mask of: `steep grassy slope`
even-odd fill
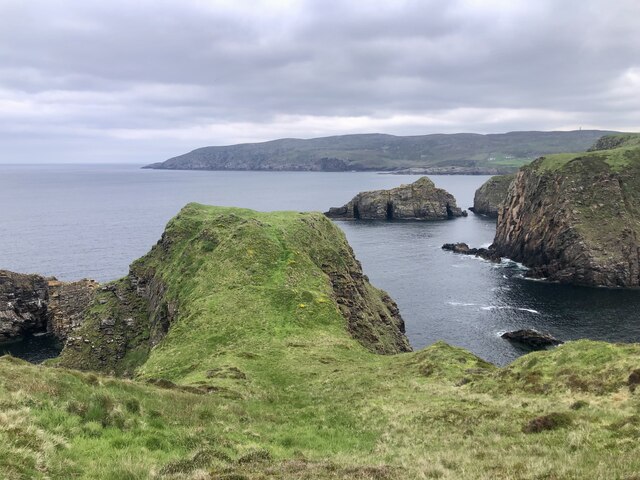
[[[560,152],[585,150],[607,131],[544,132],[534,131],[484,135],[463,133],[459,134],[440,134],[402,137],[390,135],[374,134],[334,136],[304,140],[298,139],[283,139],[260,143],[225,146],[204,147],[168,160],[150,165],[145,168],[203,170],[301,170],[324,171],[375,170],[394,170],[418,167],[433,169],[422,173],[508,173],[539,156]]]
[[[366,479],[447,478],[451,479],[634,478],[640,468],[640,390],[640,345],[619,346],[587,341],[569,343],[553,351],[526,355],[506,369],[498,369],[463,350],[438,343],[422,351],[380,355],[405,349],[390,299],[372,287],[346,295],[336,295],[336,280],[347,289],[368,284],[352,278],[357,269],[341,232],[320,214],[269,213],[188,205],[169,225],[162,239],[149,254],[133,264],[129,277],[100,291],[85,330],[68,349],[57,364],[131,374],[132,380],[50,366],[33,366],[7,356],[0,359],[0,478],[201,479]],[[358,310],[363,317],[350,318]]]
[[[591,150],[585,153],[552,155],[538,159],[518,173],[505,202],[504,214],[499,218],[494,245],[498,253],[536,268],[534,273],[554,280],[591,285],[620,286],[640,286],[640,135],[627,134],[603,138],[593,148],[612,147],[604,150]]]

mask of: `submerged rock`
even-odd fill
[[[548,334],[539,332],[532,329],[522,329],[517,331],[507,332],[501,335],[501,337],[510,341],[522,344],[534,349],[543,349],[552,346],[556,346],[565,343]]]
[[[348,203],[341,207],[334,207],[325,213],[329,218],[349,220],[443,220],[467,215],[466,211],[461,210],[456,204],[456,200],[451,194],[440,188],[436,188],[433,182],[428,177],[422,177],[414,183],[387,190],[361,192]]]
[[[499,209],[506,198],[509,188],[516,174],[510,175],[500,175],[492,177],[486,182],[475,192],[474,201],[474,206],[468,209],[476,214],[497,218]]]
[[[0,342],[14,341],[28,335],[39,333],[51,333],[59,340],[64,341],[70,331],[81,324],[86,310],[93,298],[97,283],[91,280],[83,280],[76,282],[61,282],[53,278],[48,278],[38,275],[23,274],[0,270]]]

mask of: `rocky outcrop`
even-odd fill
[[[475,192],[474,201],[474,206],[468,209],[476,214],[497,218],[499,209],[506,198],[511,183],[515,177],[515,174],[511,175],[500,175],[492,177],[486,182]]]
[[[333,322],[344,337],[354,339],[371,351],[382,354],[411,351],[397,306],[386,293],[373,287],[369,282],[340,229],[323,215],[316,213],[260,213],[242,209],[211,207],[189,204],[170,222],[160,240],[148,254],[133,263],[127,277],[100,288],[82,326],[71,334],[58,361],[60,366],[100,371],[129,377],[159,361],[154,354],[181,345],[193,352],[193,360],[198,359],[197,348],[204,348],[203,355],[215,354],[215,348],[200,339],[224,340],[217,332],[234,330],[240,337],[253,329],[262,332],[270,328],[278,332],[297,332],[291,342],[298,345],[305,325],[312,331],[317,322]],[[164,364],[162,369],[175,367]]]
[[[395,301],[385,292],[381,292],[371,286],[367,277],[363,274],[361,264],[355,257],[351,248],[347,246],[347,255],[343,256],[343,263],[336,265],[323,264],[321,268],[329,278],[334,292],[334,297],[340,311],[347,321],[347,327],[351,335],[376,353],[387,354],[412,351],[405,334],[405,325]],[[379,340],[386,337],[386,341]]]
[[[561,345],[563,342],[557,339],[550,334],[538,332],[537,330],[531,329],[522,329],[520,330],[503,333],[501,337],[512,342],[521,344],[533,349],[544,349],[553,346]]]
[[[436,187],[430,179],[424,177],[411,184],[388,190],[369,191],[360,193],[344,206],[332,208],[324,214],[333,219],[354,220],[443,220],[466,215],[466,211],[462,211],[456,204],[455,198],[449,193],[442,189]]]
[[[493,247],[497,254],[521,262],[531,268],[529,275],[572,284],[618,287],[640,287],[640,148],[620,148],[587,153],[572,158],[565,156],[538,159],[517,174],[499,214]]]
[[[4,342],[18,339],[30,333],[45,331],[47,326],[47,304],[48,296],[47,279],[37,275],[27,275],[4,271],[0,271],[0,342]]]
[[[496,251],[490,248],[473,248],[469,247],[466,243],[461,242],[459,243],[448,243],[443,245],[442,248],[444,250],[451,251],[454,253],[476,256],[493,262],[500,262],[501,258],[496,252]]]
[[[36,333],[51,333],[60,340],[64,341],[69,333],[82,323],[86,311],[93,298],[97,283],[91,280],[83,280],[76,282],[61,282],[53,278],[47,278],[37,275],[28,275],[0,270],[0,342],[17,340],[24,336]]]

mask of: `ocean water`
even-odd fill
[[[88,277],[104,282],[126,275],[129,263],[146,253],[160,236],[167,221],[187,202],[252,208],[258,210],[322,211],[344,204],[360,191],[391,187],[420,178],[369,173],[252,172],[202,172],[141,170],[139,166],[105,165],[0,165],[0,269],[53,275],[65,281]],[[640,291],[618,290],[565,286],[524,279],[522,267],[509,261],[499,265],[441,250],[442,243],[464,241],[473,246],[488,246],[492,240],[496,222],[470,214],[467,218],[427,223],[389,222],[339,222],[371,282],[387,291],[398,302],[412,346],[418,350],[440,339],[467,349],[497,364],[505,364],[526,352],[499,337],[501,332],[522,328],[537,328],[564,340],[586,338],[619,342],[640,342]],[[481,176],[432,176],[433,181],[453,194],[462,208],[471,206],[475,190],[489,177]]]

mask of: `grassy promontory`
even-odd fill
[[[170,222],[160,242],[146,256],[132,264],[130,275],[100,291],[83,329],[75,334],[55,366],[34,366],[7,356],[0,359],[0,478],[31,478],[320,479],[481,478],[633,478],[640,469],[640,387],[640,346],[574,341],[552,351],[529,354],[501,370],[463,350],[439,342],[419,352],[409,352],[393,302],[364,278],[341,231],[320,214],[264,213],[191,204]],[[111,376],[76,368],[116,373]]]

